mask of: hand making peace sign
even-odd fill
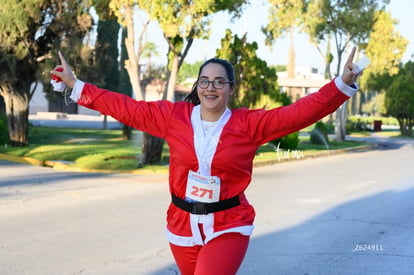
[[[66,85],[72,88],[73,88],[76,82],[76,79],[70,66],[65,59],[62,53],[59,50],[58,54],[61,62],[61,65],[56,66],[51,72],[51,74],[56,76],[60,78]],[[57,71],[58,67],[59,68],[63,69],[63,71]]]
[[[357,69],[357,65],[352,62],[356,51],[356,47],[354,47],[351,52],[344,66],[342,77],[343,82],[349,86],[353,85],[356,81],[358,77],[362,74],[362,71],[358,71]]]

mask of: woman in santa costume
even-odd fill
[[[244,193],[251,180],[253,160],[258,147],[263,144],[304,128],[333,112],[356,92],[357,88],[355,82],[360,73],[352,62],[355,52],[355,47],[346,62],[342,76],[336,78],[318,91],[303,98],[290,105],[270,110],[251,110],[244,108],[230,110],[227,105],[229,99],[236,87],[234,72],[231,64],[225,60],[214,58],[207,61],[200,68],[198,78],[193,87],[191,94],[182,102],[157,101],[153,102],[137,101],[125,95],[102,89],[76,79],[70,67],[59,51],[61,64],[51,72],[55,79],[61,79],[65,84],[73,89],[71,98],[81,105],[112,117],[125,124],[166,140],[170,148],[169,185],[171,200],[167,215],[167,235],[173,255],[182,274],[235,274],[243,259],[252,233],[255,214]]]

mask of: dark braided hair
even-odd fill
[[[234,69],[232,64],[226,60],[217,58],[211,58],[203,63],[200,67],[198,74],[197,80],[193,85],[191,91],[191,92],[185,99],[186,102],[190,102],[194,104],[194,105],[198,105],[200,104],[200,100],[198,96],[197,91],[198,80],[200,76],[202,69],[207,65],[211,63],[219,64],[219,65],[223,66],[227,74],[227,76],[230,82],[232,82],[231,85],[235,86],[235,78]]]

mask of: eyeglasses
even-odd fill
[[[210,81],[207,79],[199,79],[197,82],[199,87],[203,89],[207,89],[209,86],[211,82],[213,87],[215,89],[221,89],[228,83],[233,83],[233,81],[226,81],[225,79],[219,78],[217,78],[212,81]]]

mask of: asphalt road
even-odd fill
[[[247,192],[248,198],[255,207],[257,214],[254,232],[246,258],[238,274],[414,274],[414,175],[413,171],[414,141],[398,139],[376,139],[381,145],[375,150],[364,152],[356,152],[320,158],[280,163],[270,166],[255,168],[253,181]],[[75,173],[0,161],[0,274],[178,274],[164,234],[166,209],[169,201],[167,175],[118,175]]]

